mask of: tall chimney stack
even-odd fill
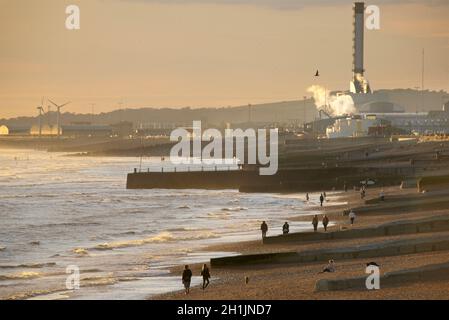
[[[365,25],[364,16],[365,6],[364,2],[355,2],[353,7],[354,9],[354,19],[353,26],[354,24],[353,43],[353,78],[350,84],[350,91],[353,93],[372,93],[368,83],[364,78],[364,23]]]

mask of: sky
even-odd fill
[[[159,107],[221,107],[300,99],[311,94],[306,89],[315,83],[333,90],[348,90],[352,72],[352,1],[340,0],[90,0],[0,0],[0,118],[34,115],[43,95],[58,103],[72,102],[64,110],[78,113],[105,112],[120,108]],[[449,0],[423,1],[379,0],[365,3],[378,5],[380,9],[380,30],[365,30],[365,74],[373,89],[414,88],[421,86],[421,50],[425,49],[425,89],[449,91]],[[66,7],[72,3],[80,7],[81,30],[66,30]],[[315,70],[320,69],[320,78],[314,78]]]

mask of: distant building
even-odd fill
[[[111,126],[105,125],[83,125],[77,124],[79,125],[63,125],[61,128],[63,136],[70,137],[104,137],[111,136],[113,131]]]
[[[134,133],[133,128],[133,122],[123,121],[115,124],[113,124],[111,125],[112,133],[112,135],[120,137],[124,137],[132,135]]]
[[[336,119],[333,125],[329,126],[326,130],[326,136],[329,138],[357,137],[361,137],[368,136],[371,127],[375,127],[380,125],[380,121],[375,118],[347,117],[349,118],[344,118]]]
[[[39,136],[40,134],[43,136],[57,136],[58,132],[57,126],[55,125],[45,125],[47,124],[43,125],[42,126],[40,131],[39,125],[33,125],[30,130],[29,133],[30,135],[35,136]]]
[[[1,125],[0,128],[0,136],[4,136],[21,135],[29,135],[30,131],[30,127],[26,126],[13,126]]]
[[[390,102],[382,101],[372,101],[362,105],[359,109],[359,113],[401,113],[405,112],[405,108],[396,104]]]
[[[0,134],[1,136],[8,135],[9,135],[9,128],[7,126],[3,125],[1,125],[0,128]]]

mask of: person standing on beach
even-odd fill
[[[323,206],[324,198],[323,194],[321,194],[320,197],[320,206],[322,207]]]
[[[306,193],[306,201],[308,202],[310,198],[309,199],[309,195],[310,194]]]
[[[283,226],[283,233],[284,235],[289,233],[289,226],[288,222],[285,222]]]
[[[182,275],[182,282],[184,286],[186,295],[189,294],[192,275],[192,271],[190,270],[188,265],[185,265],[185,268]]]
[[[324,227],[325,232],[327,231],[327,227],[329,223],[329,217],[328,219],[327,215],[324,215],[322,222],[322,223]]]
[[[319,223],[318,217],[319,216],[315,215],[312,221],[313,226],[314,228],[314,232],[317,232],[318,225]]]
[[[209,280],[211,276],[210,277],[210,273],[209,269],[206,264],[203,264],[202,270],[201,271],[201,275],[203,278],[203,282],[202,289],[205,290],[209,284],[210,282]]]
[[[264,220],[261,225],[262,237],[263,238],[265,238],[268,230],[268,226]]]
[[[351,226],[353,225],[356,217],[356,215],[352,209],[351,208],[349,215]]]
[[[362,199],[364,199],[366,194],[365,188],[363,186],[361,189],[361,194],[360,192],[361,198]]]

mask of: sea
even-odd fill
[[[236,190],[126,190],[126,176],[136,168],[140,170],[161,170],[161,159],[125,157],[87,157],[33,150],[0,149],[0,299],[94,299],[131,300],[148,299],[156,295],[183,289],[179,275],[170,274],[169,268],[176,265],[206,262],[211,258],[239,254],[235,252],[211,252],[204,249],[210,245],[260,239],[260,224],[265,219],[270,227],[269,235],[281,234],[283,223],[293,217],[316,214],[319,194],[311,194],[311,200],[307,203],[303,193],[279,194],[240,193]],[[290,221],[290,232],[309,230],[312,223]],[[193,286],[201,280],[195,274]],[[80,279],[78,289],[76,279]]]

